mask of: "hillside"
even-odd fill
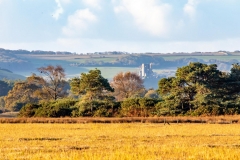
[[[18,79],[22,80],[26,78],[27,77],[25,77],[21,75],[16,74],[6,69],[0,69],[0,77],[1,81],[3,79],[16,80],[20,80]]]
[[[139,72],[140,66],[144,63],[151,63],[154,71],[160,77],[167,77],[173,75],[177,68],[187,65],[191,62],[199,62],[207,64],[218,64],[218,70],[229,71],[233,63],[240,63],[240,51],[228,52],[230,51],[203,52],[199,52],[185,53],[181,52],[167,53],[133,53],[113,51],[108,52],[82,53],[61,52],[45,51],[37,50],[33,51],[21,50],[9,50],[0,48],[0,68],[4,68],[13,71],[13,72],[21,75],[28,76],[34,73],[38,73],[37,68],[44,66],[51,65],[61,65],[65,70],[67,78],[70,78],[78,76],[83,72],[86,72],[91,69],[98,68],[102,71],[103,76],[111,80],[117,73],[122,72],[128,71],[135,72]]]

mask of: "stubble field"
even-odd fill
[[[240,124],[170,124],[136,123],[121,123],[97,124],[93,123],[79,124],[36,124],[32,123],[16,124],[7,124],[0,124],[0,159],[6,160],[25,159],[23,160],[50,159],[54,160],[63,159],[76,160],[80,159],[103,160],[122,160],[151,159],[156,160],[167,159],[165,160],[174,159],[196,159],[200,160],[213,159],[223,159],[225,160],[240,159]]]

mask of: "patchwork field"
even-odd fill
[[[201,56],[179,56],[181,55],[177,56],[176,55],[174,56],[162,56],[165,60],[172,61],[183,58],[192,58],[201,59],[205,61],[209,61],[210,59],[214,59],[222,61],[229,61],[234,59],[239,60],[240,60],[240,56],[239,55],[223,56],[222,55],[216,56],[218,55],[212,56],[205,56],[207,55]]]
[[[29,61],[33,66],[31,70],[26,70],[18,71],[18,74],[25,76],[29,76],[33,73],[38,73],[37,68],[44,66],[51,65],[61,65],[65,69],[67,78],[72,78],[80,75],[80,73],[87,72],[91,69],[99,68],[102,72],[102,75],[106,78],[111,79],[120,72],[127,72],[125,71],[138,72],[140,67],[121,67],[117,66],[113,67],[105,66],[100,67],[98,66],[82,66],[78,67],[76,66],[72,66],[69,64],[80,63],[85,63],[90,61],[94,61],[96,62],[100,61],[104,63],[110,63],[115,61],[120,58],[126,56],[130,56],[125,54],[121,55],[69,55],[65,55],[31,54],[23,54],[18,56]],[[211,59],[214,59],[222,61],[229,61],[234,59],[236,60],[240,60],[239,54],[232,54],[228,56],[218,55],[178,55],[156,54],[144,54],[154,56],[157,58],[161,57],[168,61],[174,61],[178,59],[191,58],[201,59],[207,62]],[[174,76],[177,66],[169,68],[169,67],[164,68],[154,69],[154,72],[168,76]]]
[[[223,159],[225,160],[240,159],[239,148],[240,150],[240,124],[173,124],[169,125],[148,123],[124,123],[102,124],[89,123],[85,124],[38,124],[27,123],[23,124],[0,124],[0,157],[5,160],[20,159],[24,160],[45,159],[50,159],[54,160],[63,159],[76,160],[80,159],[105,160],[103,159],[119,160],[154,159],[152,160],[186,159],[198,160],[215,159]]]

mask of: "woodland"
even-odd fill
[[[121,72],[114,76],[111,81],[103,77],[100,70],[96,68],[86,73],[81,73],[79,77],[75,77],[66,81],[65,69],[61,66],[54,66],[50,65],[46,67],[42,67],[38,68],[38,74],[34,73],[25,80],[12,81],[4,80],[0,80],[0,97],[1,112],[12,111],[19,111],[19,117],[143,117],[166,116],[206,116],[229,115],[235,115],[240,113],[239,93],[240,87],[240,65],[237,63],[232,65],[230,72],[225,72],[218,70],[217,64],[206,64],[198,62],[193,62],[185,66],[178,68],[174,76],[166,78],[159,79],[158,84],[158,89],[148,89],[144,88],[143,81],[139,75],[133,72]]]

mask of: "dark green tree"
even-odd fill
[[[110,85],[107,79],[106,79],[101,75],[101,71],[97,69],[93,70],[91,70],[87,73],[82,73],[80,77],[79,78],[77,77],[73,78],[70,83],[71,89],[72,92],[76,94],[85,95],[85,99],[86,98],[90,100],[98,99],[102,99],[107,92],[113,92],[114,90]]]
[[[161,107],[168,108],[169,114],[176,113],[175,111],[179,112],[184,113],[194,110],[199,107],[214,106],[219,106],[219,103],[222,97],[224,92],[218,92],[224,90],[223,85],[224,87],[226,76],[222,72],[217,69],[217,65],[213,64],[209,65],[197,62],[195,63],[191,63],[187,66],[182,67],[177,69],[176,73],[176,77],[164,78],[159,81],[159,87],[158,91],[163,100]]]
[[[91,70],[87,73],[82,73],[80,77],[76,77],[71,80],[70,83],[71,88],[71,92],[77,95],[81,95],[82,96],[78,103],[75,105],[78,109],[74,111],[74,116],[112,116],[114,113],[115,108],[118,107],[114,102],[113,97],[110,96],[109,93],[114,91],[114,90],[110,85],[107,79],[106,79],[101,75],[101,71],[97,69],[93,70]]]

